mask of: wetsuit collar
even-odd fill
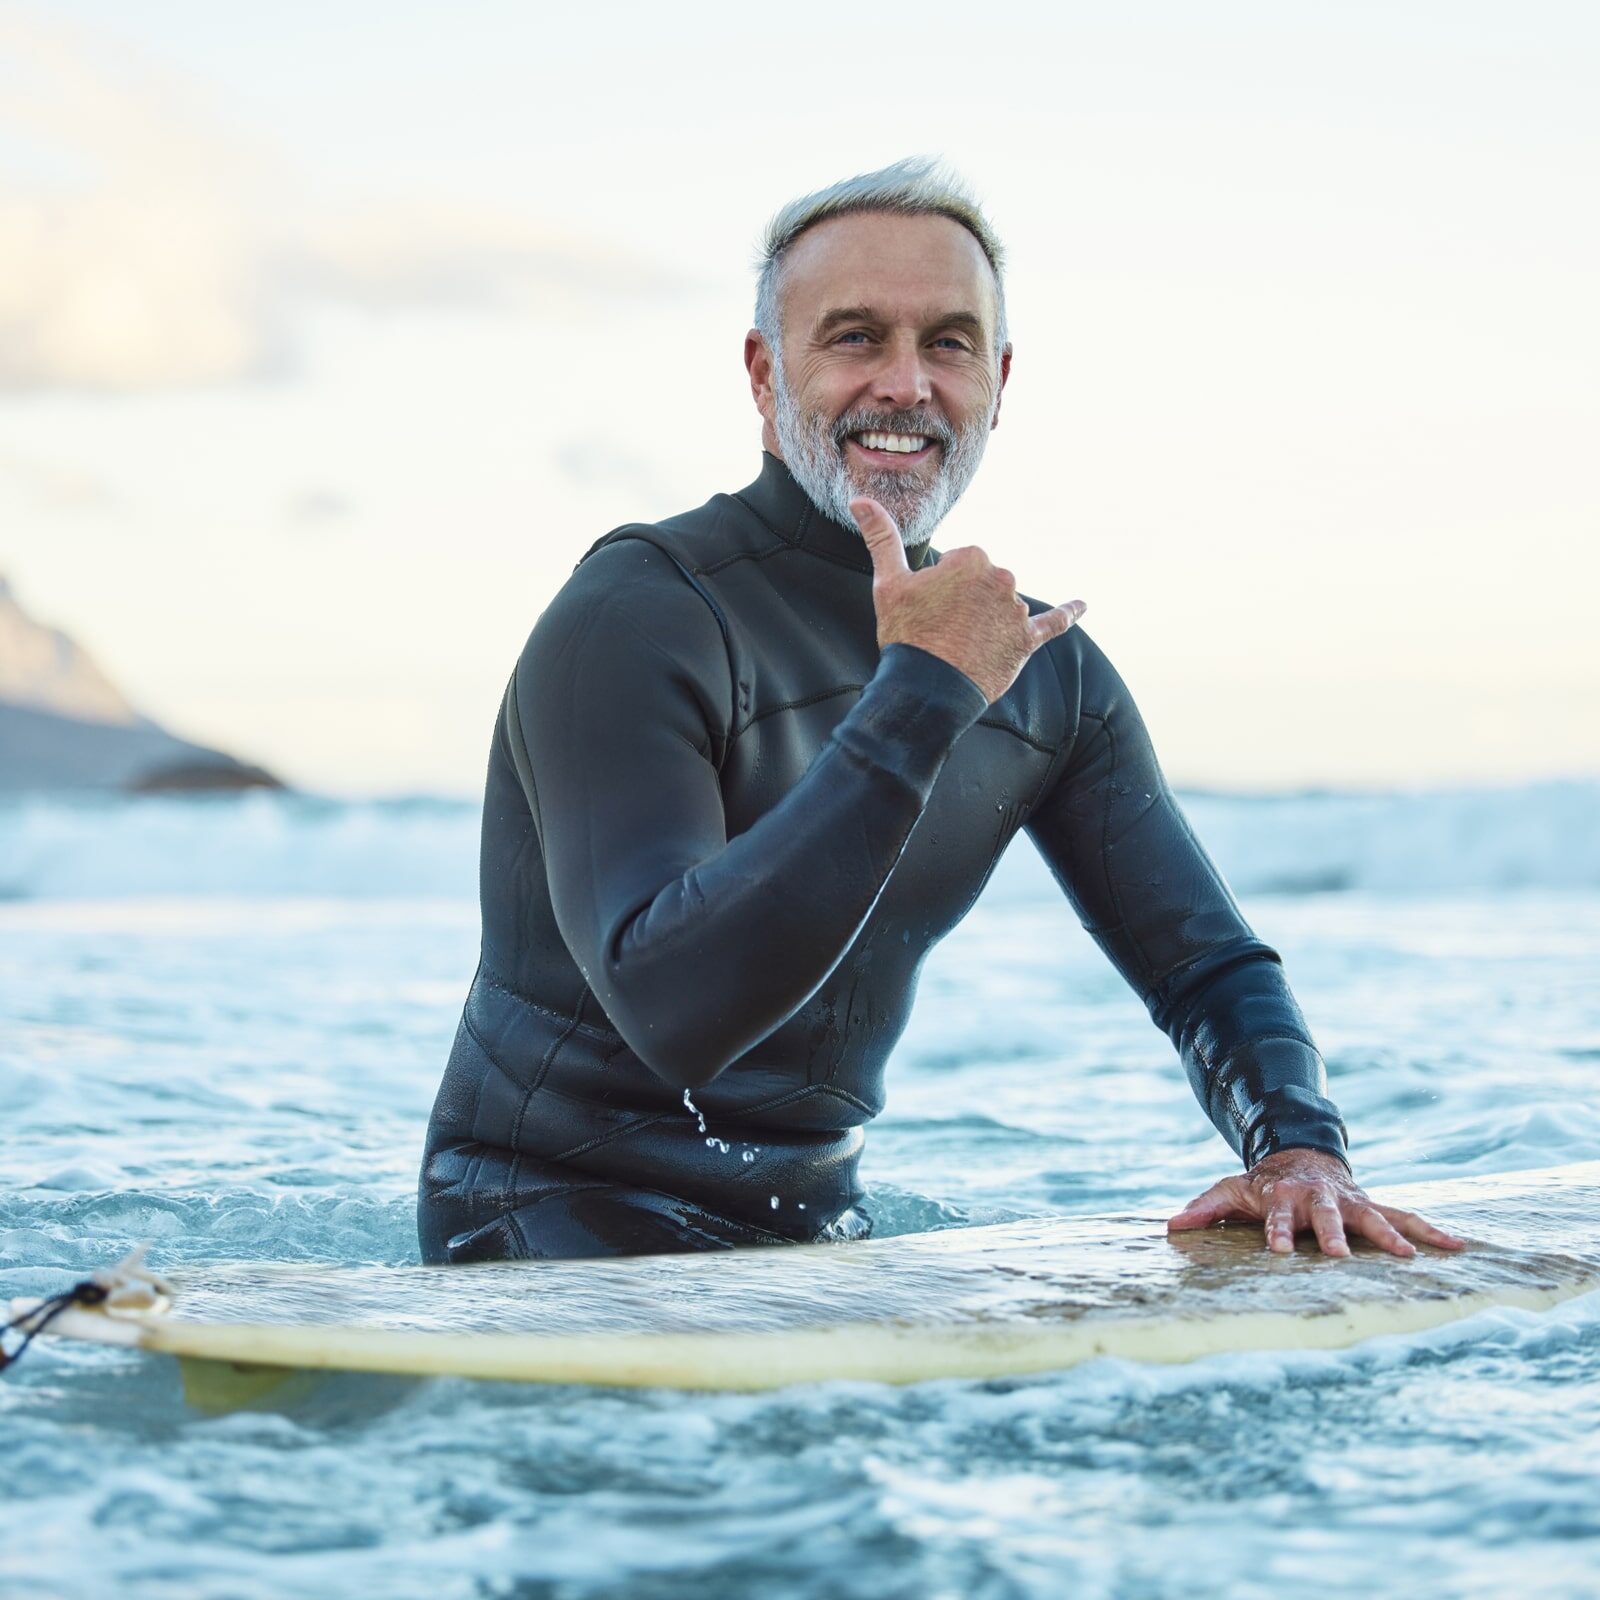
[[[833,521],[812,502],[784,463],[773,454],[763,451],[761,475],[736,496],[785,542],[862,572],[871,573],[872,564],[859,530]],[[930,551],[926,544],[907,551],[911,566],[920,567]]]

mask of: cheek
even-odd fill
[[[860,378],[849,363],[842,361],[830,361],[824,358],[804,362],[793,375],[792,388],[797,405],[805,412],[819,412],[831,419],[846,410],[861,385]]]
[[[942,398],[948,416],[954,422],[965,424],[981,421],[986,423],[992,419],[999,392],[998,375],[986,369],[966,373],[944,387]]]

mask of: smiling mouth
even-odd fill
[[[847,435],[848,441],[864,453],[876,457],[920,458],[932,450],[936,441],[927,435],[867,430]]]

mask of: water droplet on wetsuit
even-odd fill
[[[698,1131],[702,1134],[707,1133],[707,1126],[704,1116],[692,1101],[689,1089],[685,1088],[683,1092],[683,1104],[698,1121]]]

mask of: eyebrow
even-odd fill
[[[844,325],[862,322],[880,326],[885,320],[881,313],[867,305],[832,309],[823,314],[814,328],[813,337],[823,338]],[[979,316],[969,311],[957,310],[944,313],[929,320],[926,326],[944,328],[960,328],[980,337],[985,331],[984,324]]]

